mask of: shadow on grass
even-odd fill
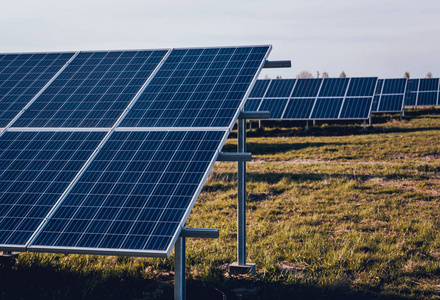
[[[274,154],[290,152],[291,151],[304,149],[311,148],[315,148],[333,146],[337,147],[346,145],[350,145],[347,143],[287,143],[267,144],[247,142],[247,151],[252,153],[254,155],[270,155]],[[228,144],[223,147],[222,152],[233,152],[237,151],[235,145]]]
[[[154,279],[145,279],[141,275],[135,276],[124,274],[105,275],[100,272],[92,273],[85,275],[78,271],[52,267],[42,267],[36,266],[21,268],[16,266],[8,267],[0,266],[0,299],[14,300],[19,299],[25,300],[30,299],[124,299],[154,299],[158,300],[173,299],[173,275],[167,276],[163,279],[159,276]],[[311,283],[289,283],[281,281],[269,281],[257,276],[253,278],[243,278],[225,277],[223,269],[215,268],[208,278],[187,280],[187,299],[204,300],[245,299],[267,299],[271,300],[280,299],[386,299],[397,300],[410,298],[390,296],[380,296],[380,291],[353,291],[346,283],[341,286],[320,287]]]

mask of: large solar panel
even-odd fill
[[[155,51],[121,51],[81,52],[42,94],[36,100],[12,126],[16,127],[112,127],[159,64],[166,54],[167,50],[157,50]]]
[[[182,49],[173,50],[163,65],[121,123],[122,127],[230,127],[237,114],[237,109],[243,105],[243,99],[247,94],[249,86],[254,80],[254,76],[261,67],[262,60],[267,56],[268,47],[243,47],[235,48]]]
[[[261,86],[268,86],[262,98],[252,98],[248,99],[249,107],[255,108],[259,111],[270,111],[270,119],[283,120],[318,120],[359,119],[364,120],[369,118],[372,100],[378,79],[374,77],[366,78],[345,78],[289,79],[259,80],[256,85],[259,89],[259,93],[250,93],[256,95],[261,95]]]
[[[33,103],[0,138],[1,150],[5,150],[0,190],[5,193],[2,209],[5,221],[0,224],[0,249],[45,252],[84,253],[151,256],[168,256],[178,236],[223,144],[237,118],[270,50],[270,46],[240,47],[135,51],[81,52],[57,77]],[[155,124],[143,113],[151,111],[152,107],[156,107]],[[132,120],[129,127],[117,127],[118,120]],[[27,139],[35,141],[28,147]],[[12,158],[13,168],[7,169]],[[144,109],[147,101],[151,107]],[[27,168],[28,160],[32,168]]]
[[[202,186],[202,179],[207,176],[222,142],[226,137],[224,131],[195,131],[145,132],[115,132],[102,149],[87,170],[32,244],[30,248],[36,248],[40,245],[53,247],[54,251],[66,249],[96,253],[114,252],[121,249],[129,254],[144,255],[145,252],[161,254],[169,252],[182,220],[189,210]]]
[[[0,127],[6,127],[30,101],[34,98],[74,55],[74,52],[68,53],[45,53],[23,54],[0,54]]]
[[[409,79],[406,91],[405,98],[405,106],[433,106],[440,105],[440,95],[439,97],[440,89],[440,78],[425,78],[423,79]]]
[[[105,135],[105,132],[6,132],[0,139],[0,246],[12,249],[22,249],[38,227],[91,155]]]
[[[402,112],[405,98],[405,94],[407,83],[407,78],[399,78],[397,79],[382,79],[378,81],[378,86],[376,90],[374,100],[372,112],[375,113],[397,113]]]

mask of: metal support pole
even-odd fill
[[[252,129],[252,122],[250,119],[249,124],[249,130],[251,133]]]
[[[366,130],[366,122],[368,121],[364,120],[363,125],[363,129]]]
[[[238,265],[246,265],[246,161],[238,161],[238,209],[237,216],[238,220],[237,227],[237,259]],[[238,119],[238,145],[237,152],[242,153],[246,152],[246,134],[245,119]]]
[[[317,125],[316,124],[316,120],[313,120],[313,126]]]
[[[309,121],[306,121],[305,131],[308,131],[309,129]]]
[[[186,300],[186,279],[185,275],[186,259],[186,242],[185,237],[179,237],[175,245],[175,272],[174,295],[174,300]]]
[[[372,126],[372,116],[370,113],[369,120],[369,126]]]

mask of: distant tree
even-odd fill
[[[432,73],[430,72],[428,72],[425,77],[428,78],[432,78]]]
[[[300,78],[313,78],[313,76],[310,72],[306,71],[302,71],[295,77]]]
[[[270,78],[267,73],[264,77],[264,79],[270,79]]]
[[[319,78],[320,74],[318,70],[317,73],[317,78]]]
[[[322,78],[329,78],[329,74],[327,72],[323,72],[322,74]]]
[[[347,77],[345,72],[343,70],[342,73],[338,76],[341,78],[346,78]]]
[[[282,79],[282,76],[278,75],[277,74],[276,79]]]
[[[409,79],[410,78],[410,74],[407,70],[404,74],[403,78],[405,78]]]

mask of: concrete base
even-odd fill
[[[235,262],[229,265],[229,273],[235,275],[251,274],[255,274],[256,270],[256,265],[253,263],[248,263],[244,265],[239,265],[237,264],[239,263]]]

